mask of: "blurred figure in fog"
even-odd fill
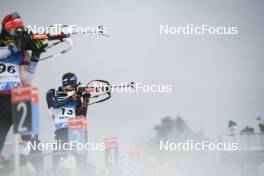
[[[250,134],[254,134],[255,132],[254,128],[252,127],[246,126],[245,128],[241,130],[240,134],[243,135]]]
[[[228,122],[228,127],[229,131],[233,134],[235,131],[237,127],[237,123],[235,121],[231,120]]]
[[[257,119],[259,122],[259,124],[258,125],[261,133],[264,133],[264,118],[260,116],[261,117],[257,117]]]

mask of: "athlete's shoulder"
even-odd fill
[[[47,96],[49,95],[53,95],[57,92],[56,91],[55,89],[49,89],[46,94]]]
[[[15,52],[13,52],[7,47],[0,47],[0,59],[3,63],[4,62],[17,65],[22,65],[24,60],[25,56],[24,52],[19,51]]]
[[[51,88],[53,89],[49,89],[46,94],[48,96],[56,96],[56,97],[60,95],[61,88],[55,89]]]
[[[49,107],[52,105],[52,102],[54,98],[56,93],[55,94],[55,89],[49,89],[46,94],[46,100]]]
[[[0,60],[5,60],[10,56],[11,52],[8,48],[7,46],[0,46]]]

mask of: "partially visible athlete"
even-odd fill
[[[25,40],[21,38],[20,31],[24,29],[24,23],[22,19],[17,12],[7,15],[6,15],[2,21],[2,27],[0,35],[0,165],[6,161],[2,155],[2,150],[4,146],[5,139],[12,124],[11,99],[11,91],[14,86],[19,86],[25,84],[30,84],[33,78],[37,65],[40,55],[44,50],[46,46],[42,41],[36,40]],[[26,141],[35,141],[39,142],[38,138],[35,135],[34,137],[28,136],[22,136],[22,139]],[[35,163],[41,163],[41,161],[37,162],[33,162],[33,164],[38,165]],[[43,160],[37,157],[36,160]]]
[[[77,78],[74,73],[65,73],[62,78],[62,86],[57,89],[50,89],[47,93],[46,98],[49,110],[54,124],[55,130],[55,140],[59,141],[62,144],[69,143],[68,136],[68,119],[71,117],[83,116],[86,117],[87,112],[87,108],[89,104],[90,93],[85,93],[81,95],[78,95],[78,92],[75,91],[78,85]],[[84,166],[86,162],[86,155],[77,155],[77,161],[80,167]],[[59,159],[64,155],[54,155],[54,168],[56,170]],[[61,151],[56,151],[59,152]]]

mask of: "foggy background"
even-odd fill
[[[129,148],[133,147],[135,139],[139,136],[151,136],[153,125],[159,123],[160,119],[166,115],[174,117],[180,115],[195,128],[203,131],[205,135],[213,139],[222,133],[226,133],[228,120],[232,119],[238,122],[240,130],[247,125],[256,127],[256,117],[263,114],[264,95],[263,72],[264,63],[263,58],[263,12],[264,2],[255,0],[250,1],[238,0],[231,1],[227,0],[215,1],[207,0],[203,1],[189,0],[179,1],[173,0],[141,1],[137,0],[129,1],[121,1],[115,0],[109,1],[97,0],[69,1],[63,0],[51,1],[43,1],[29,0],[25,1],[15,0],[10,1],[2,0],[0,4],[0,15],[2,19],[6,14],[16,11],[21,15],[26,24],[45,26],[53,24],[71,24],[81,26],[105,26],[110,38],[95,36],[84,35],[72,37],[74,44],[74,48],[64,55],[39,63],[34,83],[39,89],[40,96],[41,128],[40,139],[44,142],[54,141],[53,126],[47,107],[44,94],[51,88],[57,88],[61,83],[61,77],[66,72],[75,72],[82,84],[94,79],[101,79],[108,80],[113,84],[132,81],[150,84],[171,84],[173,88],[173,93],[134,93],[114,94],[109,101],[90,107],[87,115],[89,122],[89,141],[96,142],[102,142],[105,137],[118,136],[120,140],[120,155],[126,155]],[[239,35],[186,35],[164,36],[159,33],[160,24],[175,26],[191,24],[198,25],[239,26]],[[98,163],[103,160],[103,152],[94,152],[90,160]]]

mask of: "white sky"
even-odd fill
[[[240,1],[236,0],[206,1],[186,0],[182,1],[169,0],[151,1],[105,1],[101,0],[69,1],[38,1],[32,0],[24,1],[0,1],[1,10],[0,14],[1,18],[7,13],[15,11],[19,12],[27,24],[34,24],[46,26],[53,24],[73,24],[83,26],[89,26],[104,25],[111,36],[109,39],[99,37],[77,36],[73,38],[74,46],[73,50],[63,56],[39,64],[34,83],[40,89],[41,127],[41,132],[40,136],[43,141],[49,141],[53,139],[53,129],[45,101],[45,94],[48,89],[59,87],[62,74],[71,71],[76,73],[84,84],[92,79],[104,79],[114,83],[122,81],[133,81],[151,84],[156,83],[173,84],[173,90],[172,94],[117,94],[109,101],[90,108],[88,114],[90,125],[90,139],[94,141],[102,141],[104,137],[113,136],[119,136],[124,153],[133,143],[136,136],[149,134],[153,125],[159,123],[160,118],[166,115],[176,116],[180,115],[192,124],[203,127],[206,134],[211,137],[226,132],[228,119],[237,120],[241,128],[248,124],[252,126],[256,125],[255,117],[263,114],[264,93],[263,72],[263,1]],[[226,26],[239,26],[239,34],[235,36],[160,36],[159,31],[159,24],[179,25],[194,24],[199,25],[204,24]]]

